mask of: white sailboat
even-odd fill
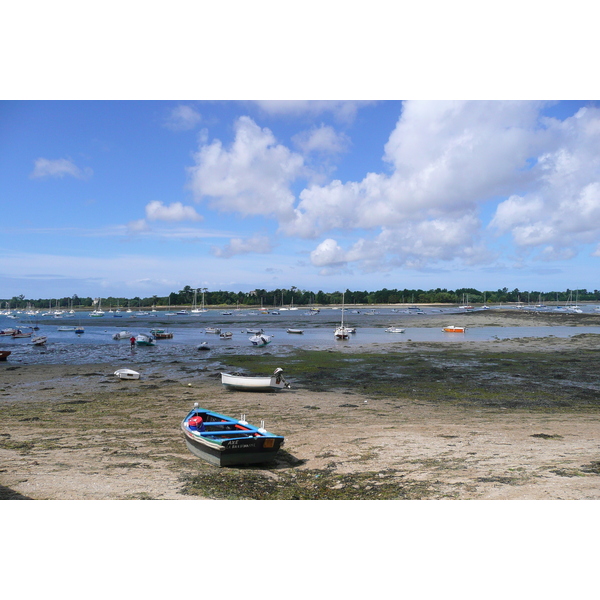
[[[350,328],[344,327],[344,314],[345,310],[344,305],[344,293],[342,299],[342,310],[341,325],[336,328],[334,332],[334,338],[340,340],[344,340],[348,339],[351,332]]]
[[[101,310],[101,299],[99,299],[98,302],[98,307],[96,310],[92,311],[89,313],[89,317],[100,317],[104,316],[105,312]]]
[[[194,298],[193,305],[191,311],[192,314],[196,314],[206,312],[204,309],[204,291],[203,294],[202,307],[200,310],[197,306],[197,290],[194,290]]]

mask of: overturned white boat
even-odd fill
[[[264,346],[270,343],[273,337],[262,333],[251,336],[248,340],[255,346]]]
[[[282,377],[283,369],[277,367],[272,376],[259,376],[259,377],[235,375],[226,373],[221,373],[222,383],[226,388],[231,389],[247,391],[274,391],[279,389],[290,388],[290,384]]]
[[[113,334],[112,338],[115,340],[129,339],[132,337],[132,333],[128,331],[124,330],[117,333]]]
[[[129,369],[125,368],[121,368],[114,372],[114,375],[121,379],[140,379],[140,373],[136,371]]]

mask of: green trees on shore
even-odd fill
[[[462,288],[455,290],[438,288],[429,290],[413,289],[383,289],[375,291],[343,291],[346,305],[395,304],[461,304],[467,302],[471,304],[495,304],[520,302],[525,304],[560,303],[576,300],[582,302],[600,302],[600,290],[589,291],[585,289],[547,292],[500,289],[482,291],[472,288]],[[289,289],[257,289],[250,292],[210,291],[205,288],[194,288],[186,285],[181,291],[171,293],[167,296],[156,296],[127,298],[123,297],[109,297],[101,299],[102,309],[130,308],[134,310],[143,307],[191,306],[195,298],[199,306],[203,291],[205,304],[211,306],[270,307],[309,306],[313,305],[324,306],[342,303],[342,291],[330,292],[303,290],[293,286]],[[0,308],[20,309],[29,307],[35,309],[62,308],[87,309],[98,305],[98,299],[77,296],[49,299],[29,299],[22,295],[0,300]]]

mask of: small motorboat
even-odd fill
[[[76,326],[61,326],[57,328],[57,331],[63,332],[72,331],[74,332],[77,328]]]
[[[304,332],[305,331],[301,329],[297,329],[289,328],[285,331],[289,334],[303,334]]]
[[[196,456],[218,467],[242,464],[262,463],[272,460],[284,443],[284,437],[266,431],[263,420],[259,428],[249,424],[245,419],[245,414],[238,420],[212,411],[200,408],[196,402],[193,408],[182,421],[181,425],[187,448]]]
[[[137,346],[155,346],[155,341],[153,337],[142,333],[138,334],[135,338]]]
[[[150,332],[156,339],[171,339],[175,336],[172,332],[168,332],[163,329],[151,329]]]
[[[231,339],[233,335],[232,332],[224,332],[220,334],[220,339]]]
[[[197,350],[202,351],[210,351],[210,347],[208,344],[208,342],[202,342],[198,345]]]
[[[396,327],[390,327],[385,330],[385,331],[391,333],[404,333],[405,331],[405,329]]]
[[[126,368],[121,368],[114,372],[114,375],[123,380],[138,379],[140,378],[140,373],[136,371]]]
[[[31,342],[33,345],[42,346],[46,344],[47,340],[47,336],[34,336],[36,337],[32,337]]]
[[[290,384],[283,378],[283,369],[277,368],[271,376],[247,376],[225,373],[221,373],[221,378],[223,386],[229,389],[248,391],[275,391],[281,389],[290,389]]]
[[[14,328],[8,328],[0,330],[0,336],[11,336],[18,330]]]
[[[270,343],[272,336],[267,335],[263,333],[249,337],[249,341],[255,346],[264,346]]]
[[[205,329],[205,333],[208,334],[219,334],[221,333],[221,329],[220,328],[208,327],[206,328]]]
[[[265,331],[261,328],[259,329],[246,329],[246,332],[252,334],[258,335],[263,333]]]
[[[465,327],[450,325],[451,326],[444,327],[443,330],[445,332],[464,333],[465,331]]]
[[[11,351],[4,350],[0,350],[0,361],[6,361],[8,356],[11,354]]]
[[[124,330],[114,334],[112,337],[115,340],[130,339],[132,335],[132,333],[128,331]]]
[[[31,337],[33,332],[24,332],[20,329],[16,329],[12,334],[11,337],[16,338],[26,338]]]

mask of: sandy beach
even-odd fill
[[[359,345],[321,353],[301,351],[281,357],[269,352],[247,364],[241,356],[235,366],[260,375],[281,365],[293,388],[276,393],[233,392],[221,388],[219,367],[212,362],[193,361],[159,365],[128,365],[142,373],[140,381],[120,381],[112,373],[123,364],[39,365],[0,363],[0,498],[70,500],[137,499],[174,500],[219,499],[600,499],[600,335],[575,335],[578,325],[600,325],[600,315],[557,315],[574,327],[574,338],[524,338],[486,342],[418,343],[401,341],[367,347]],[[203,462],[187,451],[178,425],[194,403],[233,416],[245,414],[250,422],[265,420],[268,430],[286,436],[285,446],[274,463],[250,467],[220,469]],[[555,315],[535,315],[504,311],[500,314],[470,313],[452,319],[469,328],[493,324],[525,326],[558,322]],[[440,326],[428,317],[420,326]]]

